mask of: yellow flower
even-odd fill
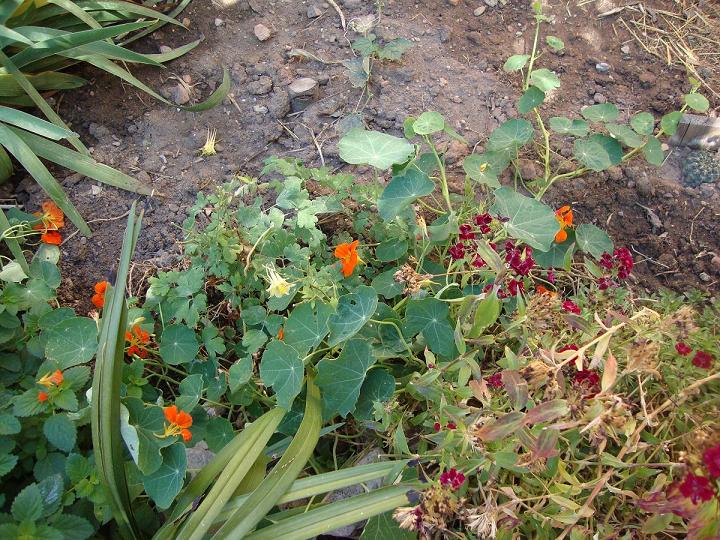
[[[270,296],[279,298],[285,296],[290,292],[292,285],[273,268],[271,267],[266,268],[269,285],[267,291]]]

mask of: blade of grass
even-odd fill
[[[21,34],[5,26],[0,25],[0,46],[3,48],[11,44],[16,43],[21,43],[32,46],[33,42]]]
[[[108,490],[110,506],[123,538],[139,538],[138,528],[133,515],[124,466],[124,445],[120,431],[120,391],[124,358],[125,331],[127,323],[127,307],[125,299],[126,284],[130,263],[139,232],[142,213],[136,218],[135,203],[132,204],[124,237],[115,286],[106,292],[106,301],[101,321],[100,332],[92,389],[91,410],[91,420],[94,456],[101,482]]]
[[[239,509],[234,512],[230,518],[212,538],[216,540],[224,539],[231,540],[238,540],[243,538],[261,521],[293,483],[302,471],[311,455],[319,439],[319,434],[322,422],[320,396],[319,389],[314,383],[312,377],[308,377],[306,403],[304,417],[292,443],[279,461],[263,481],[250,495]]]
[[[0,62],[5,68],[8,73],[13,76],[18,85],[25,91],[35,104],[51,122],[58,126],[69,130],[69,128],[42,97],[25,76],[14,64],[1,49],[0,51]],[[76,136],[68,139],[71,144],[80,152],[89,155],[89,151],[80,141]]]
[[[96,29],[103,28],[100,24],[84,10],[78,6],[73,2],[69,0],[48,0],[48,4],[54,4],[62,8],[79,19],[91,28]]]
[[[200,540],[204,538],[210,526],[214,523],[215,519],[235,492],[257,459],[261,455],[266,444],[275,431],[286,411],[278,408],[267,414],[267,420],[256,428],[250,425],[248,436],[243,438],[243,443],[227,463],[221,473],[217,477],[213,486],[197,509],[193,512],[183,525],[179,532],[174,536],[174,540]],[[206,478],[214,472],[211,468],[201,481],[208,484],[213,480]]]
[[[305,540],[336,529],[394,509],[400,506],[409,504],[407,492],[417,488],[420,484],[407,485],[386,487],[361,495],[319,507],[302,514],[289,517],[269,526],[244,536],[245,540]]]
[[[5,182],[12,176],[14,168],[11,160],[4,148],[0,144],[0,184]]]
[[[22,268],[26,275],[29,275],[29,267],[26,259],[21,247],[16,239],[4,237],[4,240],[10,250],[14,258]],[[4,235],[5,231],[9,229],[11,226],[3,210],[0,208],[0,235]]]
[[[144,184],[132,177],[113,168],[98,162],[92,158],[33,134],[16,128],[10,128],[19,137],[39,156],[88,177],[118,188],[145,195],[159,195],[151,187]]]
[[[200,44],[202,40],[197,40],[177,48],[165,53],[153,54],[145,54],[144,56],[159,63],[164,63],[173,60],[182,56],[192,50]]]
[[[166,22],[161,20],[144,30],[121,42],[121,45],[126,45],[154,32],[166,24]],[[184,0],[174,8],[168,15],[170,17],[174,19],[181,13],[182,13],[192,0]]]
[[[4,0],[0,5],[0,24],[5,24],[21,4],[23,0]]]
[[[368,464],[303,478],[295,481],[287,492],[276,503],[283,504],[312,497],[321,494],[377,479],[383,478],[389,474],[400,464],[407,463],[407,460]],[[227,503],[222,513],[218,516],[218,520],[227,519],[231,513],[242,505],[249,495],[243,495],[232,499]]]
[[[86,83],[85,79],[65,73],[55,72],[48,72],[35,75],[27,75],[25,76],[29,83],[39,91],[72,89],[81,87]],[[22,97],[32,107],[33,102],[27,95],[14,76],[9,74],[0,74],[0,98],[11,97]]]
[[[17,126],[41,136],[56,140],[65,139],[74,136],[78,135],[73,132],[59,127],[51,123],[19,110],[12,108],[0,106],[0,121]]]
[[[85,45],[124,33],[146,27],[151,23],[147,22],[138,22],[125,24],[98,29],[93,29],[71,33],[66,33],[60,36],[51,38],[35,43],[32,47],[28,47],[12,56],[11,60],[17,68],[22,68],[34,62],[80,46]]]
[[[63,190],[61,186],[31,149],[23,140],[4,124],[0,123],[0,142],[23,166],[45,191],[49,196],[81,232],[87,236],[91,235],[90,229]]]

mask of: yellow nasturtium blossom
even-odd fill
[[[266,289],[270,296],[279,298],[285,296],[290,292],[292,285],[273,268],[271,267],[266,267],[267,274],[267,278],[269,285],[267,289]]]

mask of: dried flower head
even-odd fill
[[[409,296],[417,294],[422,288],[431,284],[433,275],[429,274],[419,274],[411,265],[406,263],[394,274],[394,281],[405,284],[405,294]]]

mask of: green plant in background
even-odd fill
[[[377,36],[373,33],[368,33],[352,41],[351,48],[358,53],[358,57],[348,60],[342,62],[347,69],[349,78],[353,87],[363,88],[368,84],[372,70],[372,65],[373,61],[399,61],[404,53],[412,46],[411,42],[404,38],[397,38],[381,44],[377,40]]]
[[[537,149],[536,161],[542,166],[543,172],[539,178],[521,178],[539,200],[555,182],[609,169],[641,154],[650,165],[661,166],[665,158],[660,139],[664,135],[673,135],[686,108],[705,113],[709,107],[709,101],[697,91],[701,84],[693,80],[691,92],[684,96],[684,104],[681,110],[664,115],[657,126],[655,117],[649,112],[636,113],[625,123],[619,123],[620,111],[613,103],[605,103],[585,107],[579,112],[582,118],[552,117],[547,122],[539,112],[547,97],[561,86],[560,78],[548,68],[537,68],[536,64],[542,57],[540,38],[542,24],[548,20],[538,1],[533,4],[535,32],[531,54],[515,54],[508,58],[503,67],[507,73],[522,72],[522,94],[517,104],[519,114],[532,118],[514,118],[505,122],[491,134],[483,153],[470,155],[464,162],[465,172],[474,180],[494,188],[499,187],[497,177],[512,164],[516,180],[520,179],[519,168],[516,164],[520,151],[534,142]],[[564,140],[573,139],[573,157],[569,160],[562,157],[556,149],[560,139]],[[549,49],[559,52],[566,46],[559,38],[547,34],[545,41]]]
[[[180,25],[175,19],[148,7],[158,2],[147,2],[143,5],[117,1],[100,2],[59,0],[50,2],[27,0],[7,0],[0,8],[0,135],[0,181],[7,181],[13,169],[11,155],[32,176],[75,225],[86,235],[91,231],[42,160],[46,160],[107,184],[139,193],[150,194],[151,188],[143,185],[130,176],[96,162],[74,132],[64,123],[42,95],[48,93],[82,86],[87,81],[64,71],[79,63],[87,63],[114,75],[135,87],[166,103],[171,104],[115,61],[161,67],[163,63],[183,55],[198,45],[196,41],[163,54],[140,54],[123,47],[128,43],[167,23]],[[206,101],[183,109],[191,111],[205,110],[219,103],[229,91],[230,80],[226,69],[222,84]],[[20,107],[35,107],[46,117],[45,121],[17,109]],[[190,1],[186,0],[177,7],[173,15],[179,14]],[[69,148],[61,141],[67,141],[73,148]]]

